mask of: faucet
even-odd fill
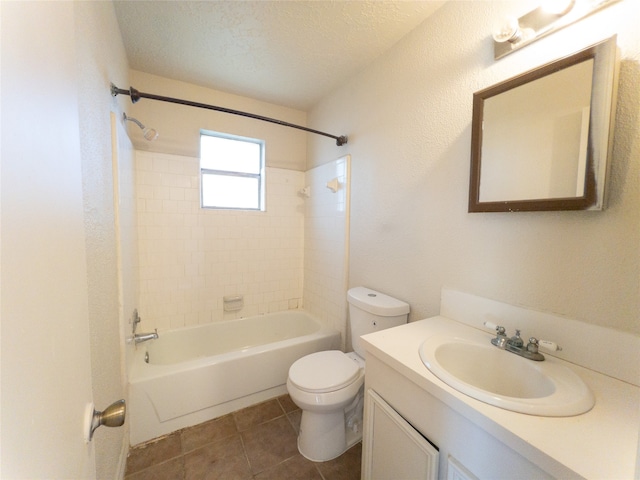
[[[543,361],[545,358],[543,354],[538,351],[540,347],[553,351],[560,351],[563,349],[560,346],[553,342],[545,340],[539,340],[534,337],[530,337],[526,346],[520,335],[520,329],[515,329],[515,335],[509,338],[506,335],[504,327],[492,323],[487,320],[484,325],[496,331],[496,337],[491,340],[492,344],[499,348],[518,355],[531,360],[538,361]]]
[[[157,327],[153,333],[148,333],[136,334],[137,325],[142,321],[138,313],[137,309],[134,309],[132,321],[132,332],[134,341],[136,345],[143,342],[154,339],[160,338],[157,332]]]
[[[143,342],[154,339],[158,339],[159,337],[158,333],[157,332],[157,327],[154,332],[150,333],[135,334],[133,335],[134,341],[136,345]]]

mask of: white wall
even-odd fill
[[[73,2],[2,2],[2,68],[1,72],[2,118],[2,174],[1,327],[1,440],[0,477],[8,479],[61,478],[87,479],[96,477],[96,459],[93,444],[85,444],[84,433],[85,408],[92,396],[89,342],[87,269],[85,240],[78,90],[81,79],[76,65],[78,48],[75,36],[76,8]]]
[[[266,167],[266,212],[205,209],[200,208],[199,158],[160,153],[136,151],[138,236],[140,261],[139,265],[141,329],[145,331],[155,328],[167,330],[196,324],[298,308],[302,300],[304,223],[304,200],[297,193],[303,187],[304,174],[297,171]],[[244,309],[233,312],[223,312],[223,296],[237,294],[244,295]]]
[[[156,129],[159,133],[158,139],[152,143],[142,139],[141,130],[130,122],[129,131],[136,149],[195,157],[199,157],[199,137],[201,129],[266,140],[267,145],[265,156],[266,166],[271,167],[303,171],[305,167],[307,134],[301,131],[274,124],[226,113],[146,99],[141,99],[137,104],[131,104],[127,96],[127,114],[135,117],[145,125]],[[288,122],[302,126],[306,126],[306,113],[301,111],[170,79],[132,70],[131,75],[131,85],[142,92],[171,97],[243,111]],[[126,90],[128,86],[117,85]]]
[[[446,286],[493,299],[556,313],[594,324],[640,334],[640,167],[640,95],[637,86],[640,81],[640,2],[625,0],[495,62],[490,29],[505,15],[519,16],[537,7],[538,1],[451,1],[376,62],[326,98],[309,113],[309,124],[314,128],[345,132],[350,142],[340,149],[322,139],[309,138],[309,168],[344,153],[351,154],[352,189],[351,205],[350,286],[367,285],[411,303],[412,321],[439,313],[440,288]],[[472,105],[472,93],[524,71],[583,48],[616,33],[622,56],[619,101],[608,210],[595,212],[467,213]]]
[[[128,65],[112,2],[75,2],[76,16],[76,39],[78,51],[80,142],[82,157],[83,191],[87,257],[88,298],[91,353],[91,369],[93,381],[93,399],[97,409],[102,410],[115,401],[126,397],[126,380],[122,359],[125,346],[122,331],[134,306],[129,296],[125,312],[118,270],[121,266],[118,259],[119,239],[116,229],[114,190],[114,174],[112,162],[112,111],[119,120],[124,99],[115,99],[110,94],[110,83],[128,83]],[[128,444],[127,427],[121,428],[102,428],[94,434],[96,453],[96,471],[98,478],[116,478],[123,471]],[[124,179],[132,174],[132,163],[125,160],[132,150],[130,145],[120,152],[120,173]],[[132,242],[128,240],[123,246],[125,252],[130,251]],[[130,294],[132,281],[123,286]],[[127,190],[125,181],[122,185],[123,192]]]

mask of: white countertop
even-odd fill
[[[486,336],[488,343],[493,335],[441,316],[438,316],[367,335],[362,337],[368,355],[373,355],[389,366],[523,456],[553,474],[555,461],[586,479],[634,479],[640,422],[640,388],[582,367],[562,361],[567,366],[580,376],[592,391],[596,399],[595,408],[584,414],[571,417],[540,417],[507,411],[484,403],[467,396],[446,385],[426,368],[419,357],[418,350],[423,341],[430,336],[442,334],[463,334],[469,331]]]

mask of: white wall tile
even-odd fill
[[[138,238],[140,254],[140,311],[147,325],[160,330],[282,310],[301,303],[303,279],[304,200],[296,194],[305,181],[303,172],[267,168],[267,212],[224,211],[200,208],[198,159],[139,151],[136,155],[137,180]],[[224,313],[222,296],[240,293],[245,296],[244,308],[238,312]]]
[[[304,184],[311,187],[311,194],[305,203],[304,248],[303,252],[304,272],[304,282],[303,299],[305,309],[317,316],[328,325],[341,331],[344,349],[350,350],[350,345],[345,341],[347,329],[347,312],[346,291],[348,283],[348,260],[347,256],[348,234],[348,216],[345,211],[349,198],[349,157],[347,156],[306,171]],[[340,187],[335,194],[325,184],[334,178],[338,178]]]

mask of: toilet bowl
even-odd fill
[[[303,411],[298,439],[298,450],[307,459],[318,462],[327,461],[339,456],[362,438],[362,418],[364,398],[364,379],[365,371],[364,350],[360,344],[359,337],[366,333],[406,323],[409,305],[396,299],[363,287],[358,287],[348,291],[350,319],[350,329],[355,352],[344,353],[337,350],[317,352],[303,357],[292,364],[287,381],[287,389],[292,400]]]
[[[326,461],[337,457],[361,438],[362,412],[355,412],[358,396],[362,397],[364,382],[364,360],[354,353],[346,354],[339,350],[318,352],[304,357],[292,365],[287,382],[287,388],[291,398],[303,411],[298,439],[298,449],[303,456],[315,462]],[[349,411],[350,406],[356,418],[351,418],[351,428],[345,429],[345,411]]]

